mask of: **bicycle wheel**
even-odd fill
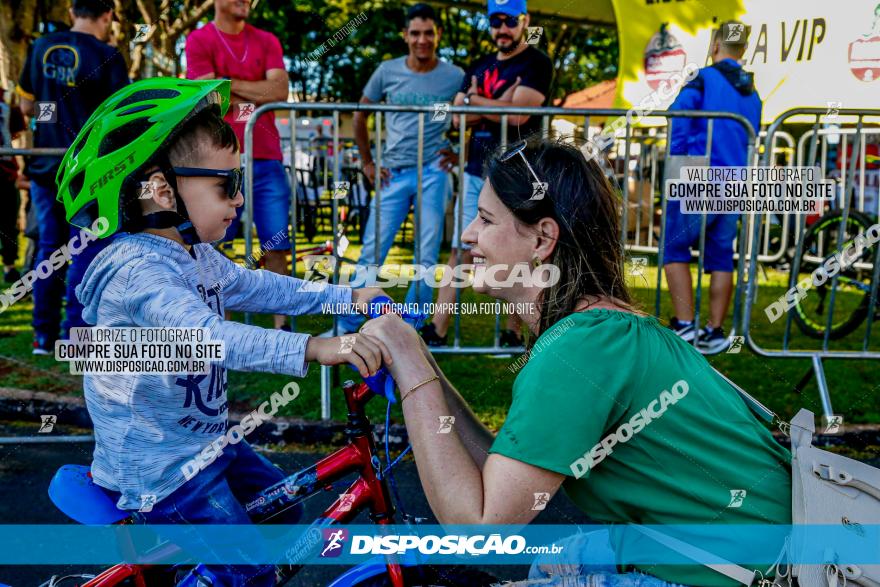
[[[429,586],[446,587],[484,587],[498,583],[498,579],[487,573],[474,569],[460,567],[446,566],[420,565],[403,568],[405,586],[410,587],[425,587]],[[355,587],[387,587],[391,585],[387,575],[383,574],[357,583]]]
[[[867,317],[870,294],[871,270],[869,266],[873,261],[876,245],[864,247],[850,264],[841,267],[837,275],[837,290],[829,339],[836,340],[843,338],[857,329]],[[858,235],[863,234],[873,223],[870,218],[861,212],[850,211],[844,231],[840,232],[841,211],[835,211],[824,216],[809,228],[804,237],[802,259],[797,281],[810,280],[814,271],[824,266],[825,262],[838,253]],[[823,339],[828,325],[827,321],[833,282],[830,276],[821,286],[810,285],[805,297],[799,300],[793,309],[793,318],[801,332],[812,338]]]

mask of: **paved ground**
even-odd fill
[[[93,443],[55,444],[0,444],[0,524],[61,524],[73,523],[57,510],[48,498],[47,489],[50,480],[57,468],[64,464],[89,464],[93,448]],[[92,568],[19,566],[0,567],[0,583],[18,587],[36,587],[56,574],[68,574],[72,572],[95,572],[101,570]],[[408,511],[429,518],[429,523],[436,523],[431,514],[419,484],[414,463],[410,462],[401,463],[395,474],[400,492]],[[566,497],[560,494],[539,517],[539,523],[565,523],[584,522],[585,518]],[[290,585],[311,587],[325,584],[341,572],[342,567],[312,566],[302,571]],[[273,452],[266,455],[286,470],[292,472],[314,462],[323,455],[319,453],[286,453]],[[306,521],[315,518],[333,499],[329,496],[317,496],[306,503]],[[501,579],[524,578],[527,568],[510,566],[485,569]],[[366,519],[357,523],[369,523]]]
[[[47,496],[48,484],[55,471],[63,464],[90,464],[93,448],[91,442],[76,443],[0,444],[0,524],[60,524],[73,523],[57,510]],[[15,587],[37,587],[54,575],[101,572],[99,568],[68,567],[41,567],[21,565],[0,567],[0,584]],[[404,461],[395,470],[399,491],[409,513],[428,518],[427,523],[436,523],[426,502],[413,461]],[[560,492],[538,517],[536,522],[546,524],[567,524],[588,523],[584,515]],[[266,452],[267,457],[291,473],[317,461],[326,452]],[[289,585],[312,587],[325,585],[345,569],[322,565],[307,567]],[[527,573],[527,567],[507,566],[482,569],[503,580],[523,579]],[[330,494],[315,496],[305,504],[305,520],[311,520],[318,516],[333,498]],[[2,421],[0,425],[0,438],[33,433],[33,423],[24,428]],[[850,456],[880,467],[880,458],[875,450],[854,452]],[[60,434],[89,434],[88,430],[65,427]],[[363,515],[356,523],[370,523]],[[77,583],[65,583],[63,587],[69,587]]]

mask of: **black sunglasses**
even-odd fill
[[[226,170],[222,169],[215,169],[188,167],[172,167],[171,170],[176,176],[183,177],[207,177],[222,178],[225,180],[224,185],[225,194],[231,200],[235,199],[241,189],[243,181],[243,174],[240,168],[234,168]]]
[[[521,156],[534,179],[536,183],[543,185],[544,183],[538,177],[523,152],[527,147],[527,142],[523,140],[519,142],[498,157],[499,162],[507,162],[518,154]]]
[[[522,21],[524,17],[522,14],[516,17],[505,15],[494,14],[489,16],[489,23],[492,28],[500,29],[505,24],[508,28],[512,29],[516,28]]]

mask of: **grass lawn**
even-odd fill
[[[762,358],[744,347],[739,354],[723,354],[707,358],[714,366],[786,419],[793,416],[800,407],[806,407],[818,415],[821,411],[815,383],[809,384],[803,394],[795,393],[794,387],[811,364],[805,359]],[[67,363],[56,362],[53,357],[35,357],[31,355],[32,332],[30,326],[32,304],[29,296],[0,314],[0,386],[81,394],[81,378],[69,374]],[[493,428],[499,428],[510,402],[514,375],[508,368],[518,357],[496,358],[485,356],[438,355],[439,364],[482,419]],[[825,362],[827,380],[831,388],[833,407],[849,423],[880,422],[880,364],[871,361],[838,360]],[[765,349],[781,348],[784,319],[770,325],[762,309],[787,290],[787,275],[769,270],[766,277],[761,277],[759,294],[752,322],[753,338]],[[249,410],[291,380],[288,376],[229,371],[229,398],[239,410]],[[320,368],[313,364],[307,377],[299,383],[303,391],[297,400],[285,407],[281,414],[309,419],[320,418]],[[495,315],[462,317],[462,342],[466,346],[491,344]],[[653,312],[656,277],[656,259],[650,259],[643,276],[631,276],[631,287],[646,311]],[[332,326],[328,316],[298,317],[296,324],[297,331],[315,334]],[[805,337],[792,325],[791,348],[816,348],[819,342]],[[331,397],[333,419],[343,420],[345,413],[338,382]],[[860,349],[864,325],[855,333],[832,349]],[[411,259],[411,249],[395,245],[387,263],[404,263]],[[660,318],[665,322],[672,313],[668,293],[663,291]],[[375,418],[384,417],[385,401],[374,400],[370,407]],[[333,381],[356,378],[356,373],[347,369],[338,369]],[[487,297],[465,290],[461,301],[490,301]],[[253,323],[269,327],[272,317],[253,315]],[[389,291],[398,301],[405,297],[405,288],[397,288]],[[360,247],[352,245],[345,256],[356,259]],[[300,237],[298,249],[310,244]],[[240,240],[236,250],[243,256],[243,244]],[[319,235],[317,242],[322,242],[328,235]],[[296,274],[303,275],[301,263]],[[235,315],[234,320],[242,320],[242,315]],[[707,309],[706,295],[702,306]]]

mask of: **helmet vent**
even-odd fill
[[[123,112],[121,112],[118,114],[125,116],[133,114],[154,108],[155,108],[155,104],[144,104],[137,106],[135,106]]]
[[[72,200],[76,200],[80,194],[84,183],[85,171],[81,171],[71,178],[69,185],[69,190]]]
[[[97,200],[92,200],[88,202],[72,216],[69,222],[74,226],[84,227],[91,226],[99,217],[99,205]]]
[[[105,135],[98,149],[98,157],[102,157],[119,149],[128,146],[136,140],[144,135],[155,123],[145,118],[140,118],[131,121]]]
[[[142,90],[134,93],[117,104],[115,110],[118,110],[137,102],[175,98],[179,96],[180,92],[176,90],[166,89],[151,89],[147,90]]]
[[[74,148],[71,155],[72,158],[76,158],[79,153],[83,147],[88,141],[93,125],[81,135]]]

